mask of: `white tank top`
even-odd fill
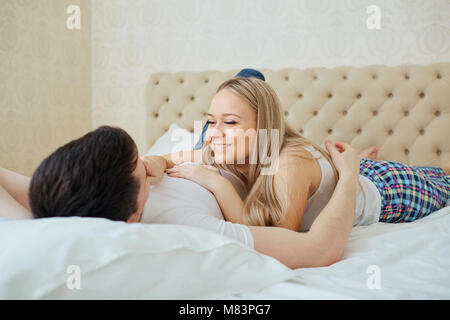
[[[308,199],[300,230],[302,232],[308,231],[316,218],[328,203],[336,187],[336,181],[334,177],[332,166],[324,156],[312,146],[303,147],[312,154],[317,160],[320,166],[322,174],[320,185],[312,196]],[[359,179],[365,195],[366,200],[358,184],[357,189],[353,226],[368,225],[378,222],[379,217],[381,210],[381,197],[379,192],[374,183],[364,176],[360,174]],[[246,196],[243,190],[232,175],[226,171],[220,170],[221,174],[231,182],[242,199],[245,200]]]
[[[317,160],[320,166],[322,174],[320,185],[312,196],[308,199],[300,230],[303,232],[309,230],[314,221],[330,200],[337,183],[334,177],[332,166],[324,156],[312,146],[303,147],[312,154]],[[373,182],[364,176],[359,175],[359,181],[360,181],[366,197],[365,202],[361,188],[357,185],[357,191],[353,226],[360,225],[368,225],[377,222],[381,209],[381,197],[379,192]]]

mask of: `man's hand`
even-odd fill
[[[166,161],[163,157],[159,156],[146,156],[141,158],[143,161],[147,171],[147,175],[150,176],[150,181],[151,179],[150,185],[154,185],[158,184],[162,177],[167,167],[167,165]]]

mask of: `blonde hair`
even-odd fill
[[[306,156],[301,147],[311,145],[325,157],[332,166],[336,182],[339,178],[339,174],[328,152],[310,140],[304,137],[286,123],[279,99],[273,88],[264,81],[254,78],[245,78],[237,77],[221,83],[216,93],[224,89],[230,90],[246,101],[257,113],[257,125],[256,129],[257,135],[251,154],[257,157],[260,153],[255,151],[259,148],[258,143],[261,129],[279,129],[278,141],[272,141],[272,136],[267,134],[264,148],[272,152],[278,152],[277,157],[283,151],[307,159],[315,159],[312,155]],[[247,175],[241,172],[233,165],[215,163],[212,156],[213,152],[208,143],[204,143],[202,148],[204,160],[219,169],[227,171],[236,178],[247,195],[244,204],[243,218],[245,224],[259,226],[275,226],[283,220],[286,214],[288,206],[288,192],[287,188],[276,190],[274,183],[274,175],[260,175],[263,168],[262,161],[251,161]],[[272,150],[272,145],[278,146],[278,150]]]

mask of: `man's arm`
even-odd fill
[[[31,178],[27,177],[4,168],[0,168],[0,187],[3,187],[6,192],[16,201],[26,209],[29,211],[31,211],[29,204],[28,196],[28,192]]]
[[[33,218],[32,214],[28,211],[15,200],[1,185],[0,188],[0,218],[17,219],[31,219]]]
[[[251,232],[254,240],[254,249],[262,253],[271,256],[293,269],[299,268],[318,267],[327,266],[339,261],[345,248],[349,236],[352,228],[356,198],[356,188],[358,175],[354,174],[343,174],[338,181],[334,192],[329,202],[316,219],[308,232],[302,233],[278,227],[262,227],[248,226]]]
[[[160,179],[164,173],[166,169],[172,168],[176,165],[186,162],[202,162],[202,150],[200,149],[198,150],[189,150],[168,154],[162,156],[156,155],[151,155],[142,157],[142,160],[145,162],[148,173],[153,179],[152,184],[156,184]]]
[[[161,156],[156,155],[152,155],[143,157],[144,159],[162,164],[166,168],[171,168],[178,164],[186,162],[202,162],[202,149],[196,150],[189,150],[172,153]]]

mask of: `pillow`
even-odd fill
[[[234,294],[257,291],[295,276],[295,272],[272,258],[259,253],[237,242],[209,231],[183,225],[150,225],[138,223],[129,224],[100,218],[69,217],[71,218],[50,218],[31,220],[13,220],[3,219],[0,223],[0,299],[212,299],[231,298]]]
[[[163,155],[184,150],[190,150],[194,147],[196,139],[198,139],[198,135],[191,133],[187,130],[182,128],[176,123],[172,123],[167,132],[160,137],[153,145],[145,155]]]

